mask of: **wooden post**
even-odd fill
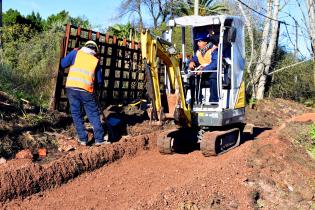
[[[77,29],[76,39],[75,44],[75,48],[78,48],[80,46],[81,32],[81,28],[80,25]]]

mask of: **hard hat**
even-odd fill
[[[87,47],[91,46],[91,48],[95,48],[95,51],[98,52],[98,47],[96,43],[94,41],[90,40],[86,42],[84,46]]]
[[[209,33],[205,31],[197,33],[194,39],[196,41],[203,40],[208,41],[209,39]]]

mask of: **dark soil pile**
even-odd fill
[[[248,107],[246,109],[246,123],[251,123],[258,127],[268,127],[270,128],[274,126],[278,126],[285,121],[283,120],[289,119],[294,116],[303,114],[304,113],[315,112],[314,108],[309,108],[301,104],[297,103],[293,101],[276,98],[274,99],[267,99],[259,102],[254,106],[254,110]]]

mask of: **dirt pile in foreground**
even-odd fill
[[[70,152],[69,154],[47,164],[41,165],[26,160],[22,165],[21,161],[15,165],[13,160],[7,164],[0,167],[0,201],[4,201],[18,197],[24,197],[63,184],[85,172],[94,170],[104,165],[115,161],[125,156],[130,156],[136,154],[140,150],[144,150],[155,145],[156,139],[155,140],[156,133],[151,133],[151,134],[128,139],[123,139],[118,143],[101,147],[93,147],[79,151]]]

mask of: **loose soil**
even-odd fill
[[[311,209],[315,207],[315,163],[301,146],[294,141],[293,134],[289,132],[294,124],[315,122],[315,116],[314,111],[294,102],[277,99],[263,102],[257,105],[255,110],[247,110],[247,122],[255,124],[254,136],[246,136],[245,142],[234,150],[219,156],[206,158],[198,150],[184,154],[160,155],[155,145],[156,134],[162,131],[173,128],[171,124],[163,128],[151,126],[146,122],[129,126],[129,134],[116,143],[96,148],[79,147],[74,151],[69,152],[65,157],[72,157],[73,162],[66,162],[72,158],[58,159],[46,164],[41,165],[42,169],[36,169],[40,164],[34,163],[35,170],[39,171],[37,179],[45,183],[52,184],[51,189],[39,186],[36,194],[26,197],[27,193],[19,198],[1,204],[1,208],[6,209],[182,209]],[[57,170],[64,170],[64,180],[48,179],[44,174],[45,169],[55,164]],[[2,175],[0,190],[4,187],[6,169],[2,167],[0,171]],[[85,168],[88,172],[79,175],[76,165],[80,163]],[[10,169],[31,163],[25,162],[19,162]],[[148,133],[140,138],[136,136],[143,133]],[[16,185],[12,192],[20,189]],[[113,160],[113,151],[121,151],[115,154]],[[88,157],[79,159],[85,153]],[[92,168],[100,168],[92,172]],[[104,152],[111,150],[112,154]],[[58,183],[53,185],[53,180]],[[28,186],[32,187],[32,181]],[[72,170],[72,174],[67,173]]]

